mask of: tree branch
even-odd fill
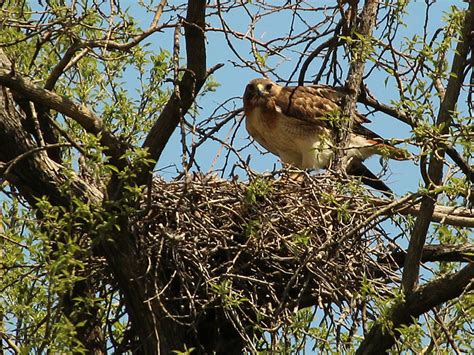
[[[405,259],[402,277],[402,286],[406,296],[405,301],[393,307],[389,321],[391,322],[390,331],[381,324],[375,324],[358,349],[356,354],[380,354],[391,348],[401,333],[396,329],[403,325],[408,325],[414,322],[418,316],[443,303],[459,296],[467,289],[472,289],[472,279],[474,275],[474,262],[470,264],[457,273],[435,280],[421,287],[417,290],[414,290],[418,281],[420,264],[427,232],[432,219],[435,214],[436,196],[436,188],[441,184],[445,150],[441,146],[437,151],[433,152],[430,158],[427,187],[433,194],[423,196],[418,217],[415,222]],[[445,96],[442,100],[436,124],[443,127],[440,134],[447,134],[452,118],[451,114],[455,108],[462,84],[463,73],[469,48],[468,36],[474,25],[474,2],[470,2],[464,21],[461,37],[456,49]]]
[[[125,51],[129,50],[135,46],[154,33],[163,28],[158,25],[164,8],[167,4],[167,0],[161,0],[160,4],[158,5],[153,19],[151,24],[149,28],[142,32],[134,36],[129,42],[123,43],[112,41],[108,39],[84,41],[79,48],[87,47],[88,48],[96,48],[94,47],[104,48],[108,50],[116,50]]]
[[[474,227],[474,215],[472,210],[464,207],[435,205],[433,213],[430,221],[444,224],[462,227]],[[412,215],[419,216],[421,207],[418,205],[414,205],[412,201],[408,201],[401,204],[396,204],[396,209],[389,209],[383,214],[392,214],[396,213],[404,215]],[[373,199],[371,202],[380,207],[384,207],[395,202],[391,200],[377,199]]]
[[[396,108],[385,104],[380,102],[370,94],[366,88],[362,88],[358,101],[377,110],[382,112],[403,122],[413,127],[414,123],[410,117]],[[464,160],[460,154],[456,151],[454,147],[446,146],[445,149],[448,155],[459,167],[466,176],[468,180],[474,183],[474,168],[468,164],[468,162]]]
[[[29,134],[23,129],[22,122],[25,118],[20,111],[15,109],[15,104],[12,93],[6,87],[0,87],[0,162],[7,162],[6,170],[1,172],[1,175],[14,185],[31,206],[35,206],[41,198],[45,197],[54,205],[70,208],[74,197],[92,204],[97,204],[102,201],[103,195],[95,186],[86,183],[75,174],[49,158],[44,151],[54,145],[37,146]],[[96,307],[75,302],[83,299],[87,295],[95,293],[88,285],[74,291],[70,298],[70,308],[63,307],[62,311],[72,322],[76,328],[78,339],[91,353],[102,354],[105,350],[105,342]],[[0,71],[4,71],[1,67],[8,67],[12,64],[0,49]],[[52,241],[56,241],[57,236],[51,235]],[[63,187],[67,186],[67,190]]]
[[[468,38],[469,34],[474,29],[474,2],[470,2],[468,11],[466,13],[460,40],[457,45],[447,87],[445,96],[441,104],[436,124],[438,126],[442,126],[440,134],[445,134],[449,132],[449,128],[452,120],[452,113],[455,109],[456,103],[458,99],[463,80],[463,73],[466,63],[466,59],[470,50]],[[409,244],[402,277],[402,287],[406,293],[411,293],[416,286],[418,279],[421,255],[426,236],[435,209],[436,195],[426,196],[422,199],[419,216],[416,220],[410,240]],[[434,193],[436,187],[442,183],[442,177],[444,161],[445,149],[442,147],[431,154],[428,172],[430,184],[426,187]]]
[[[308,68],[311,63],[324,49],[329,48],[336,47],[339,41],[338,36],[339,30],[342,24],[337,26],[335,30],[335,35],[324,42],[315,49],[306,59],[303,63],[301,69],[298,79],[298,85],[304,85],[305,77]]]
[[[447,146],[449,147],[445,147],[446,153],[459,167],[464,174],[466,175],[467,179],[473,183],[474,183],[474,168],[468,164],[469,163],[465,160],[463,158],[453,147]]]
[[[119,43],[105,39],[106,40],[91,40],[82,42],[78,40],[74,41],[70,47],[66,51],[61,59],[52,70],[44,86],[45,90],[52,90],[59,78],[69,65],[75,54],[78,50],[85,48],[93,48],[102,47],[109,50],[118,50],[125,51],[129,50],[154,33],[160,30],[159,21],[163,12],[163,10],[167,3],[167,0],[161,0],[160,4],[158,5],[153,19],[148,29],[134,36],[129,42],[123,43]]]
[[[187,67],[181,80],[178,84],[179,88],[171,96],[160,115],[151,129],[144,142],[143,147],[148,149],[150,156],[153,160],[158,161],[168,141],[178,124],[180,120],[188,111],[206,80],[206,58],[205,35],[205,16],[206,2],[203,0],[189,1],[186,19],[184,23],[186,44]],[[141,184],[145,182],[149,174],[149,171],[144,171],[137,180]]]
[[[46,195],[51,202],[58,205],[69,206],[70,197],[65,196],[60,187],[65,185],[69,181],[70,191],[83,200],[97,202],[102,199],[102,193],[95,187],[87,184],[76,176],[64,172],[63,167],[52,160],[44,153],[44,149],[39,148],[23,128],[19,114],[14,108],[15,105],[11,93],[3,87],[0,96],[0,161],[5,163],[16,162],[13,166],[9,168],[5,177],[18,188],[23,197],[33,206],[37,203],[37,199]],[[5,55],[0,50],[0,72],[4,71],[1,66],[8,66],[9,62]],[[19,156],[24,156],[24,159],[16,160]]]
[[[474,262],[474,244],[468,244],[466,245],[427,245],[423,248],[421,260],[423,262]],[[406,251],[402,250],[398,250],[378,261],[381,263],[395,264],[396,268],[402,267],[406,258]]]
[[[150,292],[148,277],[154,277],[145,270],[149,267],[137,256],[136,240],[129,234],[128,219],[119,221],[122,225],[121,232],[116,234],[114,241],[106,241],[100,246],[107,258],[124,298],[134,334],[140,340],[140,348],[136,350],[145,353],[160,353],[167,354],[182,347],[184,342],[185,332],[180,324],[168,315],[161,298]],[[205,22],[206,0],[188,1],[187,14],[184,24],[186,43],[187,66],[180,81],[174,85],[178,85],[171,96],[144,141],[143,146],[149,153],[153,160],[158,161],[170,137],[182,118],[190,108],[204,83],[207,76],[206,69]],[[145,167],[133,182],[138,185],[144,185],[150,176],[150,167]],[[112,197],[120,194],[120,187],[117,182],[111,181],[108,188]],[[159,284],[162,280],[160,275],[153,280],[153,284]]]
[[[473,280],[474,276],[474,263],[470,263],[458,272],[433,281],[421,287],[416,291],[409,294],[404,302],[398,304],[394,307],[388,320],[394,325],[390,327],[395,331],[387,330],[383,324],[376,323],[361,344],[356,353],[360,355],[377,354],[385,353],[386,350],[391,348],[400,334],[397,329],[404,325],[411,325],[419,316],[444,303],[460,296],[464,293],[474,288]]]
[[[28,80],[16,74],[10,70],[0,68],[0,84],[7,86],[11,89],[19,92],[26,98],[40,105],[57,111],[73,119],[83,127],[86,131],[99,137],[102,144],[108,148],[108,152],[113,159],[114,164],[120,166],[119,162],[125,150],[125,145],[106,128],[101,119],[85,106],[77,103],[66,97],[61,96],[53,92],[44,89],[34,84]]]
[[[334,164],[338,166],[347,145],[349,136],[352,129],[352,119],[346,119],[352,117],[360,91],[360,86],[364,72],[365,64],[370,46],[365,41],[370,41],[377,16],[378,0],[366,0],[360,18],[360,22],[355,30],[356,34],[365,39],[364,41],[359,40],[354,36],[351,46],[351,52],[352,56],[349,68],[348,77],[345,86],[347,93],[343,99],[341,107],[341,121],[339,129],[337,133],[337,144],[338,148],[335,155]]]
[[[396,108],[386,104],[380,102],[374,97],[370,93],[366,87],[363,87],[359,96],[358,101],[363,104],[371,107],[388,115],[397,119],[402,122],[407,124],[413,127],[413,123],[410,117]]]
[[[66,51],[63,56],[59,61],[54,67],[46,81],[44,87],[44,89],[52,91],[57,81],[60,77],[74,56],[77,50],[81,49],[81,45],[77,42],[74,42]]]

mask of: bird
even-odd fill
[[[345,88],[322,85],[300,86],[281,86],[267,78],[252,79],[247,85],[243,97],[243,105],[247,130],[251,137],[268,151],[279,157],[282,162],[301,169],[319,169],[328,168],[334,155],[334,147],[336,143],[337,126],[335,122],[341,109],[341,103],[346,93]],[[395,147],[378,135],[362,125],[371,121],[363,115],[356,111],[352,117],[352,130],[349,134],[348,145],[343,158],[347,164],[347,172],[352,175],[361,176],[363,183],[383,192],[391,193],[390,189],[361,163],[369,157],[375,154],[382,155],[397,160],[405,160],[410,159],[410,154],[403,149]]]

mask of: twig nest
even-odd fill
[[[164,305],[169,305],[169,315],[182,322],[191,323],[202,313],[211,308],[223,309],[224,313],[231,309],[233,318],[260,319],[270,327],[278,323],[280,317],[285,316],[285,310],[314,305],[347,303],[354,305],[354,295],[358,294],[364,279],[385,278],[391,274],[390,266],[376,261],[392,252],[385,241],[383,228],[376,220],[370,225],[363,224],[378,208],[370,203],[370,194],[356,182],[344,180],[331,175],[310,176],[303,174],[296,180],[285,174],[280,177],[257,177],[248,182],[223,180],[214,176],[195,175],[183,181],[168,182],[156,180],[148,200],[147,215],[136,225],[137,240],[151,278],[157,273],[168,282],[152,285],[150,297],[161,297]],[[352,233],[355,225],[362,226],[356,233]]]

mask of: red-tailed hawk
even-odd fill
[[[309,86],[283,87],[265,78],[251,80],[246,87],[243,99],[246,119],[246,127],[250,135],[260,144],[270,152],[280,157],[283,162],[304,169],[312,168],[319,169],[328,167],[333,156],[336,136],[333,119],[337,119],[341,101],[345,93],[343,89],[319,85]],[[402,160],[409,159],[406,151],[392,146],[379,136],[361,125],[370,121],[364,116],[357,113],[352,118],[354,122],[349,138],[349,145],[344,158],[349,162],[357,162],[350,169],[349,173],[362,176],[371,179],[376,177],[366,168],[360,162],[374,154],[385,155],[393,159]],[[371,184],[364,180],[369,185],[382,190],[390,191],[383,183]]]

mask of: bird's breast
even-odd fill
[[[254,107],[252,108],[245,108],[246,122],[246,128],[250,135],[260,144],[265,148],[274,154],[278,154],[277,146],[275,146],[275,136],[279,136],[276,132],[277,122],[277,117],[271,115],[263,110],[259,107]]]
[[[326,135],[325,129],[317,125],[304,122],[304,121],[289,117],[280,112],[276,111],[264,110],[259,107],[250,109],[246,109],[246,127],[250,135],[261,145],[271,152],[280,156],[285,163],[284,156],[300,156],[304,155],[308,152],[314,151],[314,147],[320,145],[320,138]]]

